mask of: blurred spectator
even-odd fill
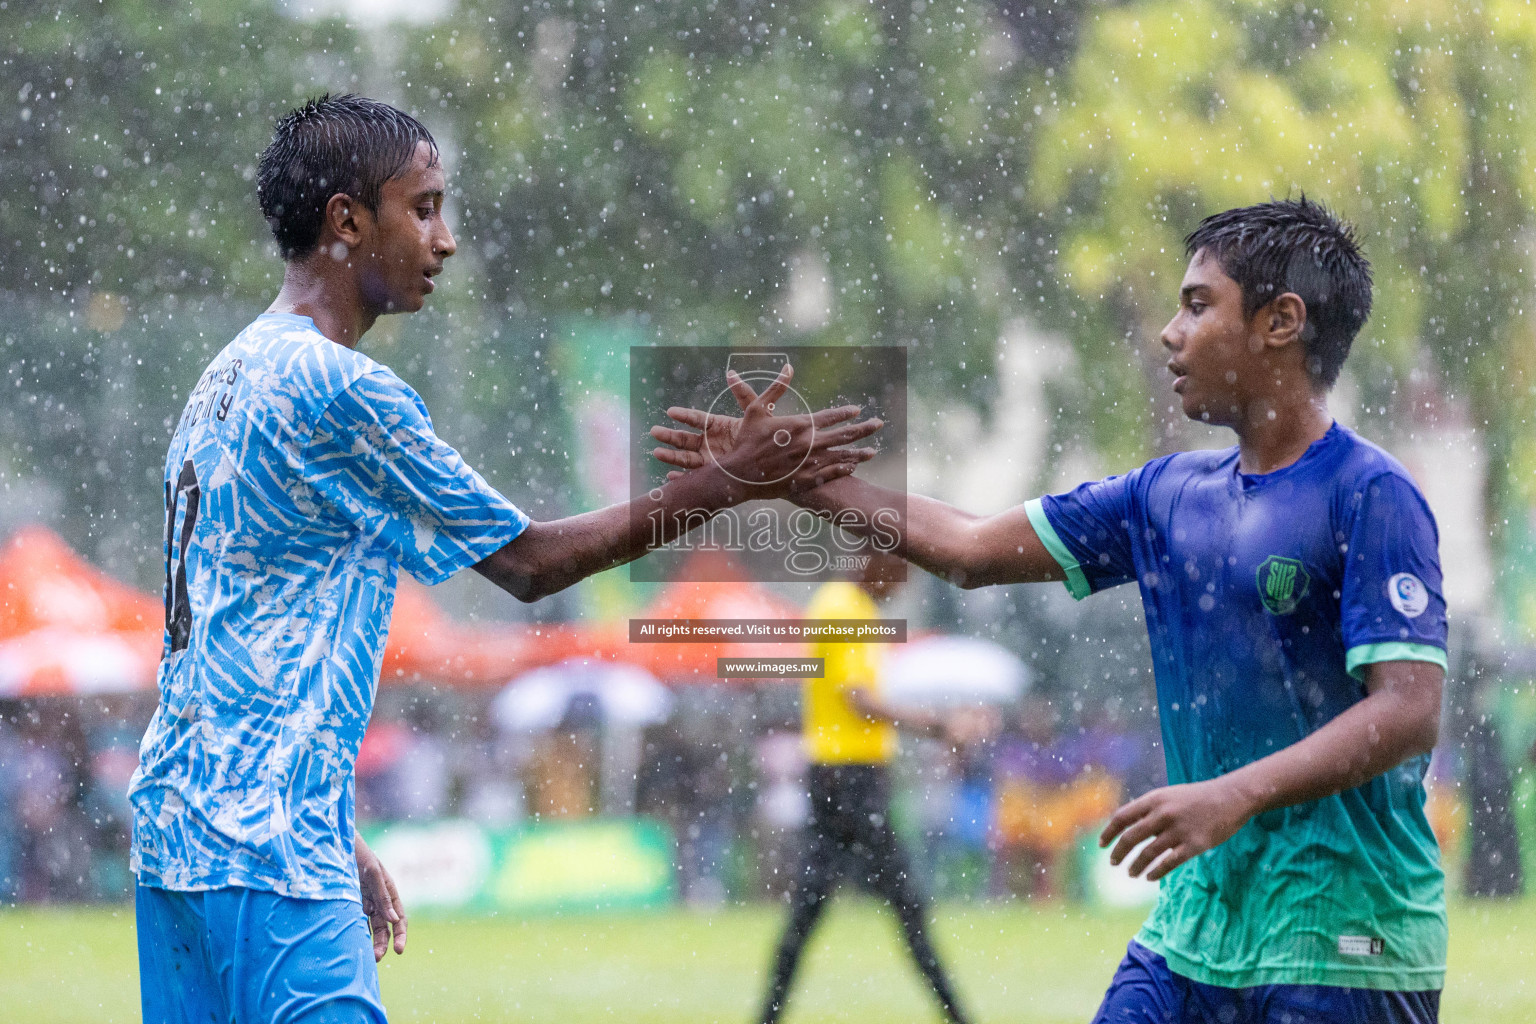
[[[1105,736],[1094,743],[1061,736],[1061,721],[1051,702],[1033,698],[1026,700],[1020,712],[1017,732],[1001,740],[995,762],[997,857],[993,889],[1000,894],[1045,898],[1066,895],[1066,855],[1080,836],[1096,827],[1117,808],[1123,790],[1119,779],[1091,758],[1113,752],[1116,746]]]
[[[900,780],[893,794],[893,817],[912,854],[912,869],[936,899],[953,895],[952,879],[963,856],[957,821],[961,802],[961,768],[959,753],[950,742],[916,737],[912,742],[904,744]]]
[[[119,720],[105,722],[91,731],[87,775],[81,808],[89,825],[90,878],[96,898],[125,899],[131,895],[134,881],[129,868],[129,842],[131,811],[127,793],[129,782],[138,765],[138,743],[133,728]]]
[[[526,804],[531,814],[542,819],[572,819],[590,816],[596,813],[596,770],[601,712],[596,702],[587,695],[577,695],[566,710],[560,724],[554,729],[536,738],[523,770]]]
[[[22,743],[7,715],[0,714],[0,902],[15,902],[20,896],[21,887],[20,872],[21,828],[19,818],[15,811],[19,806],[21,789],[21,761]]]
[[[1002,715],[996,708],[980,706],[960,710],[949,716],[948,729],[955,746],[958,780],[952,832],[955,861],[948,874],[956,881],[953,891],[970,899],[985,895],[991,861],[991,848],[995,830],[994,767],[996,744],[1002,729]]]
[[[719,906],[727,899],[727,861],[733,837],[730,766],[727,753],[719,743],[696,743],[693,748],[699,756],[695,762],[686,819],[678,836],[679,846],[680,890],[685,901],[696,906]]]
[[[401,813],[396,800],[398,789],[395,777],[406,769],[406,755],[411,743],[408,730],[403,722],[393,719],[376,708],[374,718],[364,735],[354,767],[355,803],[356,821],[363,823],[399,820]]]
[[[80,764],[65,755],[79,758],[86,746],[79,734],[79,716],[66,714],[54,718],[30,709],[17,717],[21,733],[18,767],[19,782],[15,804],[20,832],[20,900],[35,902],[78,901],[93,895],[90,885],[90,847],[77,802]]]
[[[810,803],[805,786],[806,759],[799,731],[773,730],[757,741],[758,790],[754,819],[758,893],[778,897],[786,891],[792,869],[798,857],[798,833],[809,817]]]
[[[462,808],[463,816],[489,827],[506,827],[521,821],[527,814],[524,790],[520,780],[521,766],[527,755],[526,736],[518,734],[502,733],[488,717],[481,720],[482,727],[469,754],[469,763],[460,765],[464,790]]]
[[[921,740],[911,746],[915,770],[910,771],[911,823],[919,834],[913,846],[915,867],[938,898],[985,898],[992,871],[992,844],[995,813],[992,775],[996,744],[1003,722],[1001,711],[987,706],[972,706],[948,712],[945,716],[946,738],[943,742]]]
[[[1424,782],[1426,791],[1425,814],[1448,866],[1459,870],[1462,865],[1462,842],[1468,817],[1468,808],[1462,799],[1455,769],[1458,758],[1457,751],[1450,746],[1439,746],[1433,752]]]
[[[395,816],[397,820],[429,821],[451,814],[450,798],[453,776],[443,716],[438,701],[419,698],[409,702],[404,710],[405,748],[393,776]]]
[[[731,783],[728,762],[721,744],[711,739],[713,715],[681,714],[672,721],[650,731],[647,743],[646,770],[637,798],[638,809],[666,822],[675,838],[679,891],[686,902],[704,906],[719,905],[726,897],[725,868],[733,834]]]

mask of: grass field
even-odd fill
[[[385,1001],[394,1024],[506,1021],[571,1024],[614,1021],[638,1024],[751,1024],[779,919],[776,908],[762,906],[704,914],[684,911],[523,921],[419,919],[413,923],[408,955],[390,958],[381,974]],[[1086,1024],[1140,915],[1050,905],[946,906],[938,911],[937,940],[967,1005],[979,1023],[1025,1022]],[[137,1022],[137,966],[131,907],[0,911],[0,1021],[32,1024]],[[824,921],[804,964],[785,1024],[938,1021],[904,955],[893,917],[869,903],[844,897]],[[1536,899],[1516,903],[1460,904],[1452,910],[1450,972],[1441,1018],[1448,1024],[1529,1024],[1536,1019]]]

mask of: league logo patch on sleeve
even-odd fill
[[[1398,573],[1389,579],[1387,587],[1390,603],[1400,614],[1410,619],[1416,618],[1425,612],[1429,603],[1429,594],[1427,588],[1415,575],[1408,573]]]

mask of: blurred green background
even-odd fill
[[[535,515],[565,513],[592,502],[560,427],[585,383],[564,350],[641,343],[880,343],[910,346],[913,389],[937,414],[957,406],[986,427],[1008,412],[1007,372],[1046,376],[1039,453],[1023,485],[1038,490],[1070,467],[1114,471],[1169,448],[1216,441],[1170,413],[1155,333],[1174,305],[1184,235],[1206,213],[1304,190],[1355,222],[1376,269],[1377,303],[1338,395],[1346,420],[1391,445],[1450,417],[1471,431],[1479,499],[1469,527],[1489,552],[1492,593],[1512,621],[1536,620],[1529,511],[1536,502],[1536,353],[1529,316],[1536,179],[1536,14],[1526,2],[1091,2],[1087,0],[697,2],[617,6],[605,0],[527,3],[77,0],[40,4],[0,4],[0,160],[11,183],[0,202],[3,403],[0,407],[1,528],[41,517],[112,569],[152,587],[159,568],[159,463],[170,422],[203,362],[273,296],[282,271],[253,199],[253,167],[277,116],[319,91],[357,90],[398,103],[424,120],[444,144],[460,250],[427,314],[384,319],[366,345],[424,392],[444,434]],[[1063,339],[1064,356],[1018,344],[1019,333]]]

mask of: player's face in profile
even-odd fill
[[[442,216],[445,182],[441,161],[432,164],[432,151],[425,142],[420,142],[408,168],[382,185],[372,244],[364,247],[371,257],[364,268],[363,288],[370,305],[380,313],[416,312],[422,308],[426,295],[435,289],[431,278],[441,271],[445,260],[456,252],[456,243]]]
[[[1222,425],[1238,423],[1244,401],[1244,387],[1251,378],[1253,361],[1260,355],[1249,346],[1249,324],[1244,316],[1241,286],[1223,271],[1218,261],[1201,250],[1193,255],[1181,285],[1179,310],[1160,335],[1169,355],[1168,368],[1175,378],[1173,386],[1188,417]]]

